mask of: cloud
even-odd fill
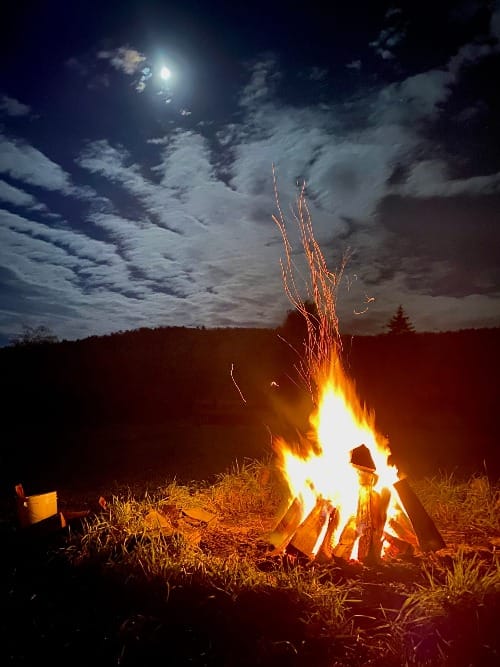
[[[108,60],[115,69],[129,75],[133,75],[139,72],[143,66],[147,57],[135,49],[127,46],[122,46],[112,50],[102,50],[97,53],[97,58]]]
[[[40,206],[35,198],[31,195],[9,184],[2,180],[0,180],[0,200],[8,204],[18,207],[22,207],[31,208]]]
[[[87,185],[83,186],[74,185],[69,174],[42,152],[24,141],[11,139],[0,133],[0,174],[6,174],[15,180],[53,192],[58,192],[67,196],[72,196],[84,200],[90,200],[96,196],[95,191]],[[10,197],[15,196],[10,189]]]
[[[18,101],[17,99],[5,95],[0,96],[0,112],[12,117],[20,117],[29,115],[32,109],[27,105]]]
[[[359,60],[354,60],[346,64],[346,68],[355,70],[360,71],[362,67],[362,61],[358,59]]]
[[[143,175],[137,165],[131,164],[127,152],[104,142],[89,145],[79,161],[81,167],[112,180],[133,196],[143,211],[140,221],[126,221],[116,216],[90,216],[90,220],[103,229],[120,248],[134,275],[143,276],[152,291],[167,293],[189,304],[189,323],[215,324],[222,321],[234,325],[248,323],[248,315],[244,306],[250,291],[253,297],[259,289],[270,295],[270,285],[259,287],[272,251],[265,243],[265,238],[272,239],[274,228],[268,215],[268,233],[261,234],[255,229],[252,216],[255,200],[244,193],[237,192],[218,179],[209,142],[199,134],[191,131],[182,131],[167,139],[157,140],[151,145],[159,147],[159,160],[148,176]],[[278,271],[275,282],[279,285]],[[210,301],[205,297],[210,292]]]
[[[316,67],[312,67],[307,74],[307,78],[308,78],[312,81],[320,81],[326,78],[328,74],[328,70],[325,68]]]
[[[250,107],[261,103],[272,95],[275,90],[277,82],[281,79],[281,75],[277,68],[277,62],[273,55],[268,56],[256,62],[249,66],[250,74],[250,80],[243,89],[240,98],[240,104],[244,107]]]
[[[65,336],[75,337],[121,329],[128,323],[130,329],[143,319],[132,304],[142,303],[142,298],[147,291],[139,279],[133,279],[129,265],[115,243],[92,238],[83,231],[76,231],[61,221],[57,228],[0,209],[0,266],[2,303],[1,316],[4,331],[13,333],[26,323],[51,325],[58,334],[61,326]],[[8,307],[15,286],[16,306],[11,313]],[[151,304],[144,309],[154,311]]]
[[[387,11],[384,18],[385,27],[380,32],[376,39],[368,43],[383,60],[391,60],[395,58],[394,49],[406,38],[406,26],[402,20],[402,10],[398,8],[394,8]]]
[[[382,89],[379,93],[374,104],[372,119],[377,122],[393,123],[411,125],[418,121],[435,119],[439,115],[442,106],[451,94],[451,87],[454,81],[453,75],[447,70],[440,70],[434,69],[411,76],[401,81],[390,84]]]
[[[497,0],[494,4],[490,22],[490,32],[493,37],[500,41],[500,4],[499,0]]]
[[[73,190],[70,177],[55,163],[39,150],[22,141],[11,140],[0,134],[0,173],[7,174],[13,178],[29,184],[51,190],[71,194]]]
[[[500,191],[500,172],[492,174],[459,179],[450,179],[447,174],[447,165],[443,160],[431,159],[414,163],[404,184],[391,188],[392,193],[401,195],[420,198],[439,197],[452,197],[466,194],[473,195],[489,195]]]

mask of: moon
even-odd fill
[[[171,76],[171,70],[166,66],[162,66],[160,72],[160,77],[164,80],[168,80]]]

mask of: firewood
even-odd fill
[[[333,552],[334,556],[348,560],[351,556],[352,551],[357,538],[356,521],[356,517],[352,516],[343,529],[338,542]]]
[[[278,551],[285,549],[302,520],[303,514],[303,502],[297,495],[293,500],[273,531],[266,536],[266,541],[274,547]]]
[[[334,546],[333,540],[334,534],[338,526],[339,514],[335,507],[330,513],[327,529],[321,545],[315,560],[321,563],[330,562],[333,556]]]
[[[324,534],[327,529],[329,518],[332,511],[332,505],[320,496],[317,500],[315,506],[294,534],[289,544],[296,550],[300,552],[311,559],[315,554],[315,547],[320,539],[321,541]]]
[[[383,535],[389,546],[386,550],[384,555],[390,557],[395,558],[399,556],[413,555],[414,551],[414,546],[408,542],[397,537],[385,531]]]
[[[411,544],[415,547],[418,547],[418,540],[410,523],[402,512],[396,517],[391,517],[388,523],[390,528],[398,538]]]
[[[366,445],[363,444],[351,450],[351,456],[350,461],[353,466],[357,468],[361,468],[368,469],[372,471],[376,471],[376,467],[369,449]]]
[[[380,562],[383,540],[383,533],[387,517],[387,510],[391,495],[389,489],[383,488],[380,492],[372,491],[371,498],[372,509],[371,513],[372,521],[372,539],[370,547],[365,560],[368,563],[374,564]]]
[[[377,479],[373,471],[359,466],[353,466],[357,469],[359,478],[358,503],[356,519],[356,527],[359,535],[358,552],[358,560],[365,561],[372,548],[373,534],[372,501],[373,486]]]
[[[419,546],[424,552],[431,551],[435,551],[446,547],[446,545],[434,522],[428,514],[410,485],[407,479],[401,479],[393,485],[397,492],[403,507],[410,520],[418,540]]]

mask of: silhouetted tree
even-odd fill
[[[58,337],[51,331],[49,327],[40,324],[38,327],[32,327],[25,325],[23,327],[23,332],[11,339],[11,345],[16,346],[24,346],[48,343],[55,343],[59,341]]]
[[[390,320],[387,325],[389,335],[390,334],[405,334],[414,333],[415,331],[414,327],[409,318],[406,314],[402,306],[400,304],[394,315]]]
[[[284,340],[294,347],[300,350],[302,349],[302,344],[306,341],[307,335],[307,325],[305,316],[295,308],[288,311],[283,323],[279,328],[279,333]],[[309,315],[310,319],[314,326],[319,321],[317,308],[315,303],[307,299],[304,303],[305,309]]]

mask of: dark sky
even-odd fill
[[[300,250],[292,211],[299,185],[305,181],[314,230],[330,269],[335,270],[347,251],[350,257],[338,295],[340,329],[352,333],[380,333],[400,303],[420,332],[500,325],[500,1],[428,2],[264,3],[194,2],[22,2],[3,11],[0,82],[0,345],[29,326],[47,325],[59,338],[73,339],[142,327],[171,326],[276,326],[290,309],[281,278],[282,240],[272,216],[276,211],[272,170],[275,165],[279,197],[300,268]],[[160,77],[164,66],[171,72],[168,79]]]

